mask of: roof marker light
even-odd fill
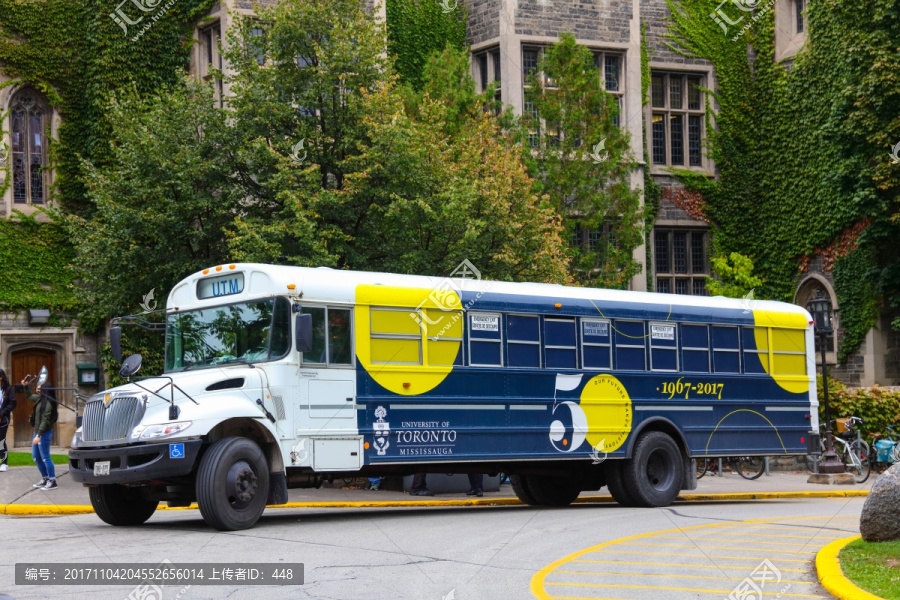
[[[215,266],[215,270],[218,272],[221,271],[223,267],[222,266],[218,266],[216,268]]]
[[[231,264],[230,266],[229,264],[229,270],[233,270],[237,267],[236,266],[235,264]]]
[[[201,272],[205,275],[209,273],[209,269],[205,269]]]
[[[287,289],[292,290],[296,289],[296,285],[292,283],[291,284],[287,284]]]

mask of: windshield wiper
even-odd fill
[[[223,361],[218,365],[233,363],[240,363],[245,364],[251,368],[256,368],[254,364],[245,359],[241,358],[234,358],[230,358]]]

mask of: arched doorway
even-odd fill
[[[57,356],[56,351],[38,348],[18,350],[11,355],[11,365],[10,380],[16,387],[16,392],[17,405],[13,413],[13,422],[14,437],[11,447],[31,447],[33,429],[29,422],[30,417],[33,406],[28,400],[29,393],[18,384],[28,374],[37,376],[42,366],[46,366],[49,373],[49,381],[59,385],[56,375]],[[59,445],[57,427],[54,426],[54,442]]]
[[[820,296],[828,299],[832,302],[833,318],[833,326],[836,333],[827,339],[827,359],[829,363],[836,363],[836,344],[837,332],[840,326],[840,310],[832,284],[823,276],[817,273],[810,273],[798,284],[793,303],[806,308],[810,300]],[[817,357],[821,351],[821,336],[815,335],[815,349]]]

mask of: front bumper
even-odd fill
[[[192,472],[199,456],[203,442],[199,439],[172,442],[126,446],[111,448],[90,448],[69,451],[69,471],[74,481],[86,484],[100,484],[131,483],[185,476]],[[94,476],[94,464],[99,461],[110,461],[109,475]],[[170,451],[170,444],[183,444],[183,457],[172,458]]]

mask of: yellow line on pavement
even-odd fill
[[[730,594],[735,590],[716,590],[701,588],[689,588],[669,586],[620,585],[612,584],[592,584],[562,583],[546,582],[546,585],[556,585],[561,586],[584,587],[617,588],[630,589],[643,589],[660,590],[683,591],[704,593],[725,594]],[[779,592],[761,592],[762,595],[803,597],[812,598],[822,598],[822,596],[816,595]]]
[[[639,542],[622,542],[623,545],[636,545],[656,547],[687,548],[723,550],[745,550],[747,547],[731,547],[709,546],[693,544],[681,544],[653,543]],[[762,548],[760,550],[767,552],[787,554],[814,554],[817,550],[805,550],[797,551]]]
[[[675,536],[658,536],[658,539],[665,539],[689,541],[712,541],[730,543],[743,543],[747,541],[746,539],[727,539],[715,537],[702,537],[690,538]],[[754,540],[754,544],[761,544],[785,546],[802,547],[808,545],[807,543],[793,542],[781,542],[761,540]],[[756,537],[755,535],[747,533],[747,537]],[[812,542],[813,538],[802,538]]]
[[[609,553],[618,554],[641,555],[666,556],[682,556],[704,558],[725,559],[748,560],[764,560],[768,557],[736,556],[726,556],[703,554],[669,553],[651,552],[640,552],[612,550],[594,550],[593,553]],[[779,562],[787,562],[810,563],[813,561],[811,560],[789,559],[779,558]]]
[[[760,565],[733,565],[674,563],[645,562],[635,561],[610,561],[579,559],[575,559],[570,562],[587,563],[610,564],[637,565],[672,566],[681,567],[704,568],[723,569],[755,569]],[[798,569],[780,568],[779,571],[806,573],[808,569]],[[682,553],[678,556],[684,556]]]
[[[776,534],[766,534],[754,533],[752,537],[773,537],[778,538],[805,539],[821,540],[826,541],[824,540],[842,539],[841,536],[823,536],[816,533],[814,537],[807,536]],[[719,534],[726,535],[730,533],[737,533],[739,532],[726,530],[727,531],[712,531],[707,533],[710,535],[714,535]]]
[[[819,580],[826,589],[838,600],[882,600],[881,598],[863,590],[858,587],[844,575],[840,567],[838,556],[842,548],[862,536],[851,536],[831,543],[820,550],[816,558],[816,568]]]
[[[711,580],[743,581],[745,577],[729,577],[673,574],[665,573],[646,573],[624,572],[581,571],[555,571],[554,573],[576,574],[583,575],[626,576],[653,577],[682,578]],[[814,581],[809,581],[789,580],[783,579],[778,583],[786,583],[808,585],[814,585]]]

